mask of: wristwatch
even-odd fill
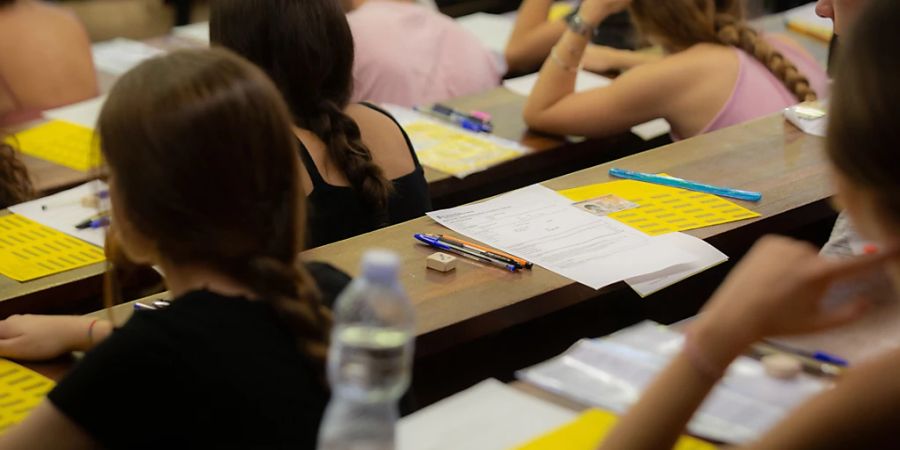
[[[580,14],[576,12],[575,14],[571,14],[567,19],[568,28],[575,33],[589,39],[595,34],[596,27],[590,24],[588,24]]]

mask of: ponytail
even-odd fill
[[[729,14],[717,14],[715,18],[715,28],[720,43],[742,49],[757,59],[786,86],[800,102],[817,100],[817,94],[811,86],[809,81],[798,69],[795,65],[759,36],[756,30]]]
[[[387,218],[386,210],[389,196],[393,189],[393,185],[385,176],[382,169],[374,163],[370,150],[362,141],[360,129],[353,119],[346,115],[338,104],[329,100],[322,100],[319,104],[319,112],[316,117],[304,121],[313,133],[325,143],[329,160],[335,163],[348,180],[357,194],[378,216],[379,222],[385,222]]]

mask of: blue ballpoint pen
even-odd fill
[[[499,267],[512,272],[516,272],[518,268],[514,265],[507,264],[478,254],[470,250],[442,241],[436,237],[424,234],[415,234],[414,237],[419,241],[431,247],[446,251],[481,262]]]
[[[689,190],[717,195],[736,199],[756,202],[762,200],[762,194],[758,192],[748,191],[715,186],[672,177],[638,172],[615,168],[609,169],[609,175],[614,177],[634,180],[674,187]]]

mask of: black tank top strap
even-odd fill
[[[322,187],[327,185],[324,179],[321,175],[314,161],[302,141],[298,137],[297,141],[298,145],[298,151],[304,166],[313,184],[314,189]]]
[[[409,151],[414,162],[416,167],[421,167],[411,140],[406,132],[400,124],[390,113],[379,107],[371,103],[365,102],[360,102],[360,104],[384,115],[389,118],[392,122],[396,124],[398,128],[401,132],[407,145]]]

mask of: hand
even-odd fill
[[[622,11],[630,5],[631,0],[585,0],[581,5],[578,12],[586,22],[596,27],[607,17],[612,14]]]
[[[724,363],[744,350],[747,346],[760,339],[769,336],[802,334],[838,326],[860,317],[868,305],[868,300],[861,298],[850,299],[840,306],[827,310],[822,308],[821,301],[833,283],[852,278],[881,267],[891,257],[895,257],[897,250],[839,261],[826,259],[819,256],[816,248],[808,244],[781,237],[764,237],[753,248],[729,276],[710,301],[692,328],[704,348],[716,361]]]
[[[56,358],[72,351],[88,349],[92,344],[88,334],[88,328],[95,319],[78,316],[20,315],[14,315],[0,322],[0,356],[23,360],[43,360]],[[99,321],[92,332],[98,332]]]

